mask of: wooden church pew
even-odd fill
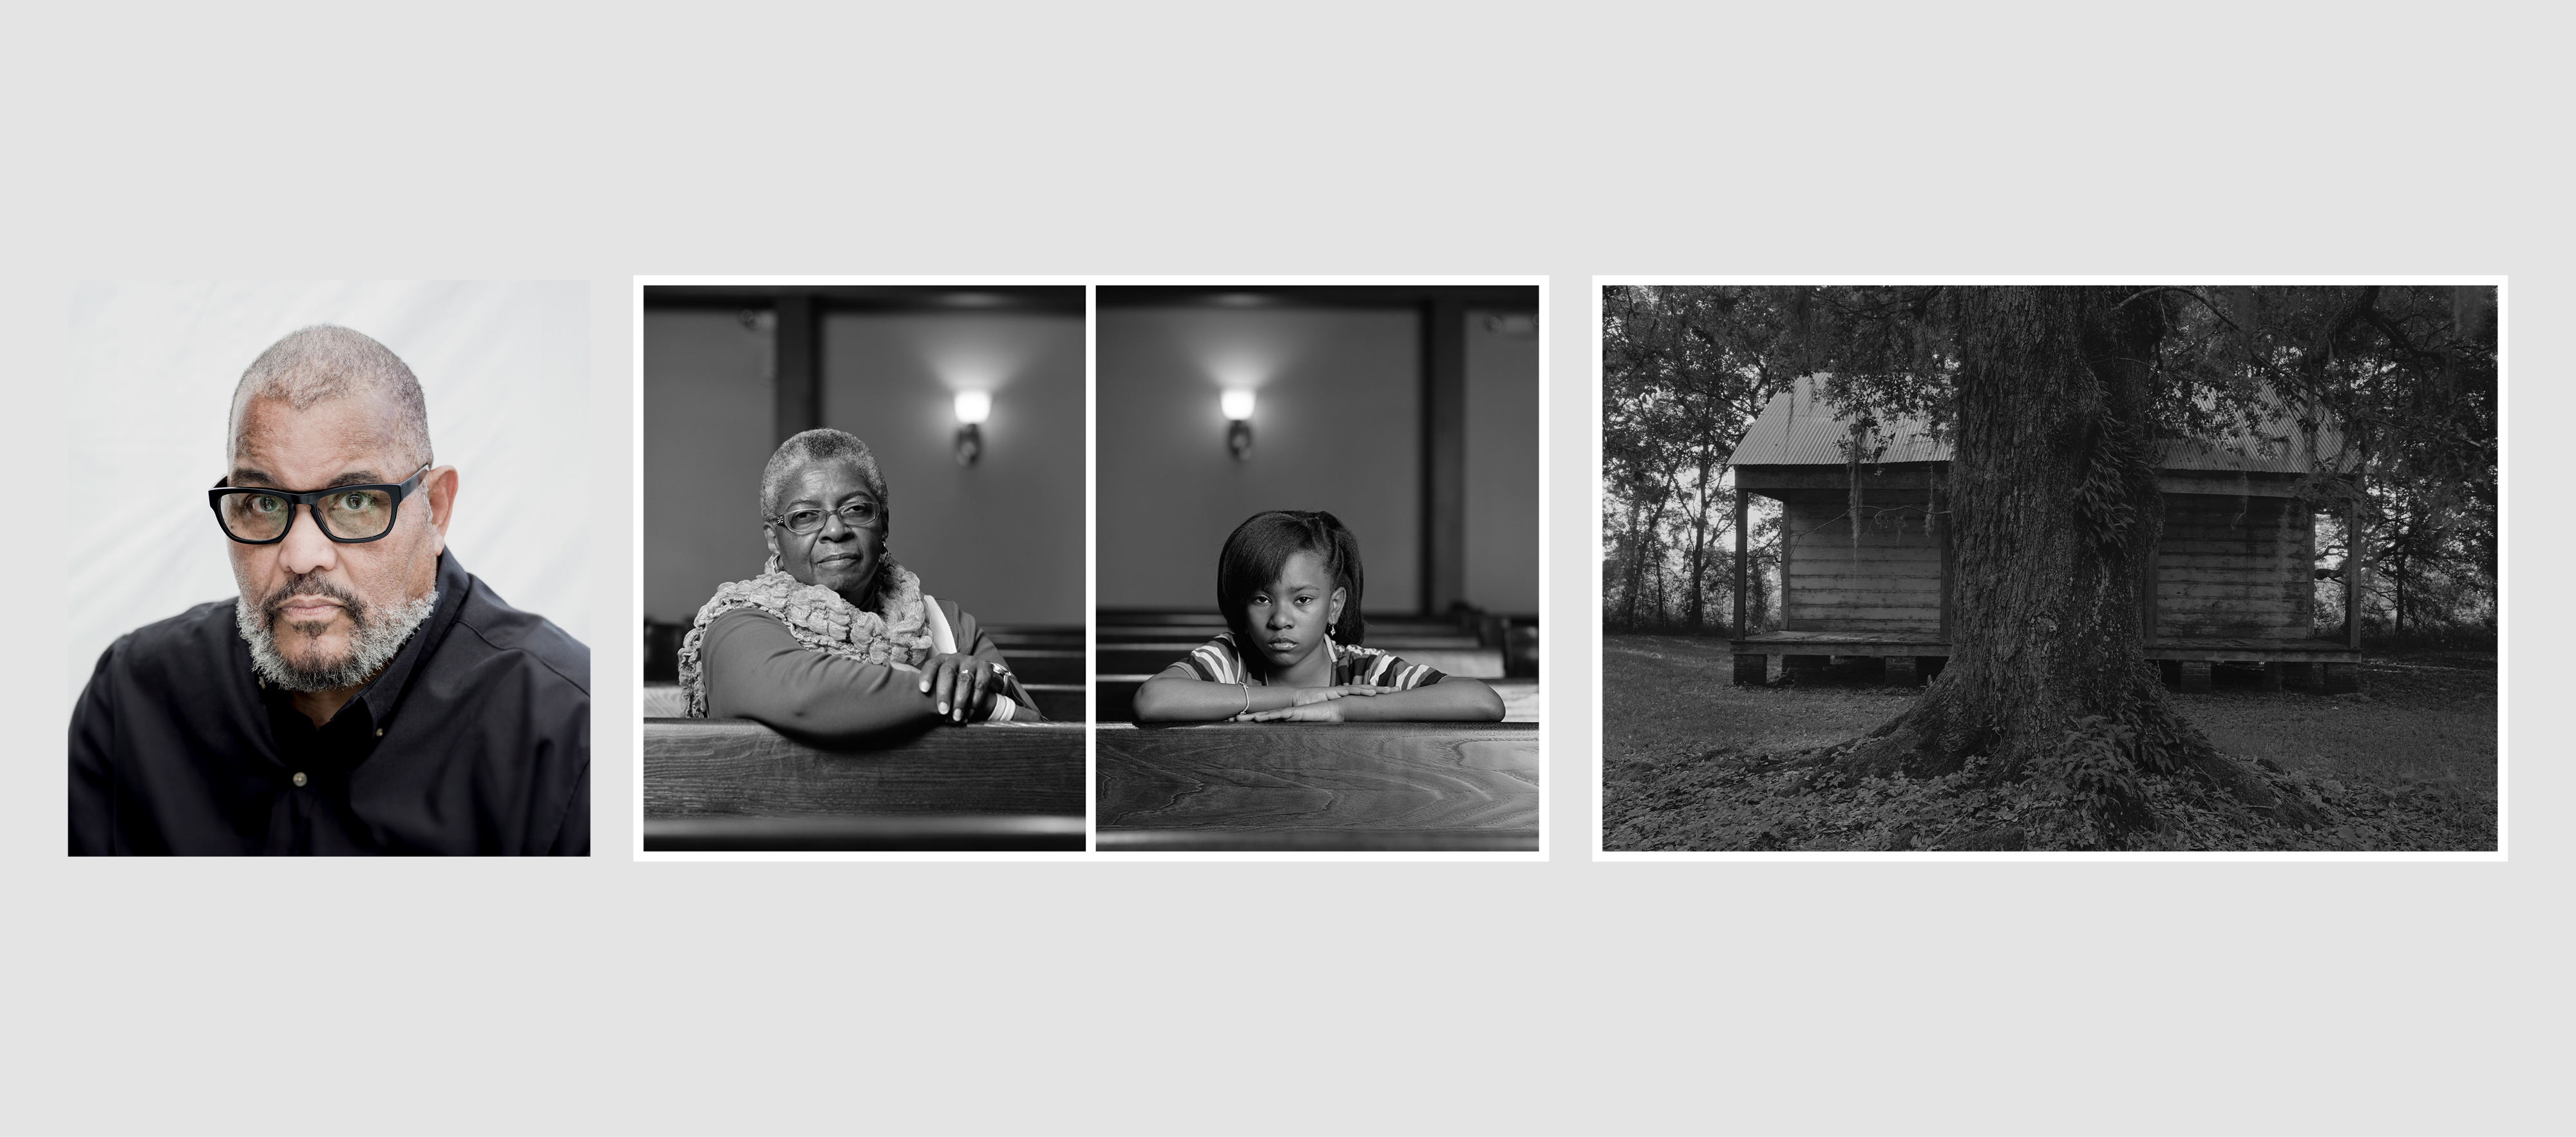
[[[1099,850],[1534,850],[1538,848],[1539,758],[1535,723],[1208,724],[1184,726],[1104,726],[1097,732]]]
[[[1076,723],[935,727],[862,749],[822,750],[745,720],[647,719],[644,725],[645,848],[649,851],[726,849],[1083,849],[1085,727]]]

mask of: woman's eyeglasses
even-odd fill
[[[426,465],[400,484],[361,484],[301,493],[273,489],[226,487],[222,478],[209,493],[210,504],[226,535],[235,542],[258,545],[280,542],[289,533],[298,504],[309,510],[325,536],[338,543],[363,543],[383,538],[393,527],[401,501],[415,491],[430,466]]]
[[[808,508],[790,511],[783,516],[773,516],[765,518],[770,523],[782,525],[796,535],[810,535],[822,528],[828,517],[835,511],[846,526],[852,529],[870,529],[879,527],[883,518],[882,510],[875,501],[859,498],[834,511]]]

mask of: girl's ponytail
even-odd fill
[[[1363,570],[1355,535],[1330,512],[1316,511],[1311,514],[1321,535],[1330,545],[1329,553],[1318,550],[1329,561],[1337,586],[1346,592],[1346,601],[1340,619],[1332,625],[1334,640],[1345,646],[1360,646],[1364,641],[1365,621],[1362,614]]]

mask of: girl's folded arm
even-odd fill
[[[1341,700],[1339,708],[1346,721],[1500,721],[1505,715],[1504,703],[1491,687],[1473,678],[1445,675],[1432,684],[1370,697]]]
[[[1215,721],[1229,719],[1245,710],[1247,689],[1251,709],[1258,711],[1294,705],[1296,688],[1259,686],[1252,687],[1201,680],[1184,664],[1176,663],[1141,684],[1134,698],[1135,721]]]

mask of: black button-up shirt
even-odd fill
[[[292,706],[288,694],[257,679],[230,600],[204,604],[121,637],[103,654],[76,708],[70,731],[70,851],[75,854],[587,854],[589,850],[589,660],[587,648],[541,616],[514,610],[444,552],[437,570],[437,607],[382,672],[319,728]]]

